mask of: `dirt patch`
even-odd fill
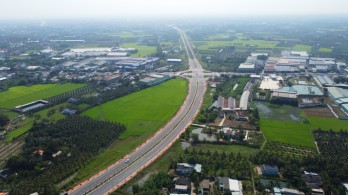
[[[307,116],[319,117],[324,118],[335,118],[335,117],[332,113],[328,107],[315,107],[311,108],[303,108],[303,110]]]

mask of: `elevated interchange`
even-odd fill
[[[96,175],[78,185],[67,193],[72,195],[91,194],[101,195],[99,194],[107,194],[115,190],[120,187],[140,171],[151,163],[165,151],[178,139],[180,135],[192,122],[199,111],[206,89],[206,82],[204,78],[203,68],[197,59],[187,38],[185,33],[181,30],[173,27],[179,32],[189,59],[189,68],[192,73],[192,77],[189,80],[189,87],[188,94],[183,104],[180,109],[174,117],[159,131],[151,138],[123,159],[110,166]]]

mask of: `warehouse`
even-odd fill
[[[244,63],[240,64],[239,69],[238,67],[238,72],[255,72],[255,64],[249,63]]]
[[[328,87],[328,94],[331,99],[335,104],[339,105],[343,104],[348,103],[348,90],[336,87]]]
[[[43,100],[37,100],[39,101],[32,102],[24,105],[16,106],[14,110],[15,111],[22,113],[34,110],[42,107],[47,105],[50,102]]]
[[[313,77],[317,84],[321,87],[323,87],[331,85],[335,85],[335,82],[330,78],[326,75],[318,75]]]
[[[182,64],[182,60],[180,59],[167,59],[167,63],[171,65],[181,65]]]
[[[149,86],[153,86],[168,80],[169,79],[171,78],[167,75],[161,75],[155,74],[157,75],[151,75],[145,78],[140,80],[140,82],[147,84]]]

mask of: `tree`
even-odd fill
[[[8,124],[10,120],[9,117],[3,114],[0,114],[0,126],[4,126]]]

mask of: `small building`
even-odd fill
[[[43,156],[44,152],[45,151],[40,149],[35,151],[32,153],[40,156]]]
[[[62,154],[62,151],[59,151],[53,154],[52,155],[53,159],[54,158]]]
[[[201,173],[202,169],[202,165],[200,164],[195,164],[181,163],[177,163],[176,173],[181,174],[190,174],[194,169],[197,173]]]
[[[216,181],[218,184],[219,189],[226,193],[231,193],[233,195],[243,195],[243,193],[242,182],[234,179],[231,179],[227,177],[218,177],[217,176]]]
[[[191,194],[191,183],[190,179],[186,178],[177,178],[175,181],[175,187],[174,189],[177,194]]]
[[[77,104],[81,101],[79,99],[73,98],[69,98],[68,101],[68,103],[73,104]]]
[[[262,164],[260,167],[261,167],[261,169],[262,175],[273,176],[278,176],[279,174],[279,169],[277,165]]]
[[[72,110],[72,109],[67,108],[65,109],[61,112],[65,115],[66,115],[70,116],[75,114],[76,112],[76,110]]]
[[[202,189],[203,195],[209,195],[210,193],[210,187],[209,180],[208,179],[204,179],[202,182]]]
[[[223,133],[225,139],[232,139],[236,137],[235,134],[236,134],[236,130],[234,130],[228,127],[225,127],[219,130],[219,131]]]
[[[167,63],[171,65],[181,65],[182,63],[182,59],[167,59]]]
[[[304,193],[295,189],[283,188],[279,189],[281,188],[275,188],[277,187],[273,188],[274,195],[304,195]]]
[[[304,174],[302,174],[302,178],[310,189],[317,191],[317,190],[321,190],[322,186],[322,180],[319,174],[311,172],[304,171]]]
[[[299,97],[298,100],[299,107],[302,108],[311,107],[324,106],[326,105],[323,98],[315,97],[309,97],[311,96],[307,97],[303,96],[304,97]]]
[[[0,77],[0,82],[8,80],[7,79],[7,77]]]

